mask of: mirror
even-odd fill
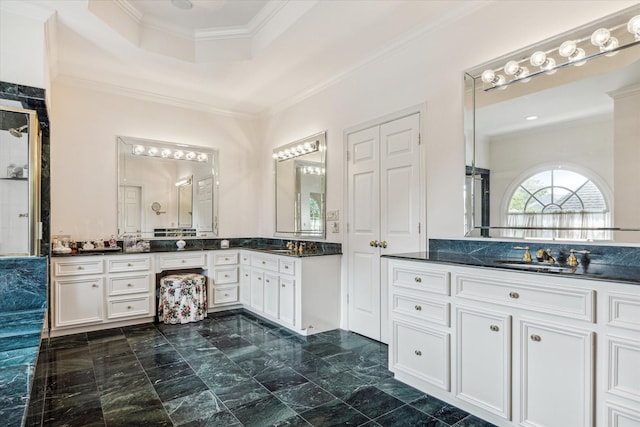
[[[465,139],[466,147],[465,226],[468,236],[636,242],[640,225],[640,194],[637,190],[640,174],[637,162],[640,157],[638,140],[640,105],[640,37],[629,32],[628,24],[632,19],[640,32],[640,7],[634,6],[619,13],[474,68],[465,72]]]
[[[40,158],[41,136],[37,113],[31,110],[8,106],[0,106],[0,203],[2,210],[0,217],[0,256],[18,256],[39,255],[41,230],[40,213]]]
[[[322,132],[277,148],[273,152],[275,175],[275,202],[276,236],[319,237],[325,238],[325,218],[326,170],[325,166],[326,150],[326,132]]]
[[[128,137],[117,137],[118,153],[118,233],[121,238],[127,235],[137,235],[143,238],[181,237],[209,237],[217,235],[218,159],[218,152],[208,148]]]

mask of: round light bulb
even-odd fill
[[[152,148],[149,148],[148,153],[151,156],[155,156],[157,154],[158,150],[158,149],[154,147],[150,147]]]
[[[494,80],[496,75],[494,71],[492,70],[486,70],[482,73],[481,78],[481,80],[486,83],[491,84],[489,83],[493,83]]]
[[[200,161],[206,161],[207,159],[207,155],[203,153],[199,153],[197,157],[197,160]]]
[[[558,50],[558,52],[560,56],[568,58],[576,52],[577,48],[576,43],[573,41],[564,41],[560,46]]]
[[[170,156],[171,152],[169,149],[164,149],[163,151],[162,149],[161,156],[165,158]]]
[[[196,155],[194,152],[188,152],[186,155],[186,159],[191,160],[195,159]]]
[[[145,147],[141,145],[136,145],[133,150],[134,154],[138,155],[142,154],[145,150]]]
[[[591,38],[591,42],[594,46],[601,47],[605,46],[611,37],[610,31],[605,28],[600,28],[593,32]]]
[[[635,36],[636,40],[640,40],[640,15],[636,15],[630,19],[627,25],[627,29],[629,33],[633,34]]]
[[[547,60],[547,56],[545,52],[541,51],[536,51],[531,55],[530,59],[530,63],[532,66],[541,67]]]
[[[175,152],[174,153],[174,157],[175,159],[179,159],[183,157],[184,153],[180,150],[179,150]]]
[[[507,62],[504,67],[504,72],[508,75],[516,75],[520,70],[520,66],[518,62],[514,60]]]

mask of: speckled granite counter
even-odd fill
[[[20,426],[24,418],[31,390],[34,368],[37,362],[41,335],[46,311],[47,279],[47,259],[43,257],[18,257],[16,258],[0,258],[0,403],[0,418],[4,426]]]
[[[640,247],[632,247],[578,244],[561,244],[525,242],[498,242],[490,241],[430,239],[429,244],[429,252],[422,252],[384,255],[382,257],[427,262],[433,262],[496,269],[505,269],[532,273],[557,275],[565,277],[573,277],[594,280],[601,280],[640,285]],[[533,257],[539,247],[550,248],[555,256],[569,254],[570,249],[585,250],[589,251],[590,262],[586,263],[582,262],[576,267],[571,268],[562,263],[555,263],[554,267],[564,267],[558,270],[554,270],[547,264],[534,261],[530,263],[521,262],[523,252],[515,247],[530,246]]]

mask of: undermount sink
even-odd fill
[[[553,264],[548,264],[536,262],[529,263],[524,261],[520,262],[516,261],[497,261],[498,264],[505,267],[542,272],[561,272],[572,273],[576,271],[576,267],[564,266]]]

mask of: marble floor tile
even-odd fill
[[[149,324],[72,335],[43,341],[35,373],[25,368],[17,372],[0,372],[0,381],[10,382],[15,375],[34,375],[34,383],[45,391],[31,402],[27,426],[124,426],[215,426],[232,427],[255,426],[368,426],[493,427],[491,424],[395,380],[388,369],[387,346],[348,331],[334,330],[307,337],[300,336],[247,312],[235,310],[231,312],[211,314],[201,322],[179,325]],[[11,420],[12,413],[1,413],[2,421]],[[15,409],[24,408],[24,402],[15,400]],[[12,396],[0,396],[7,401]]]

